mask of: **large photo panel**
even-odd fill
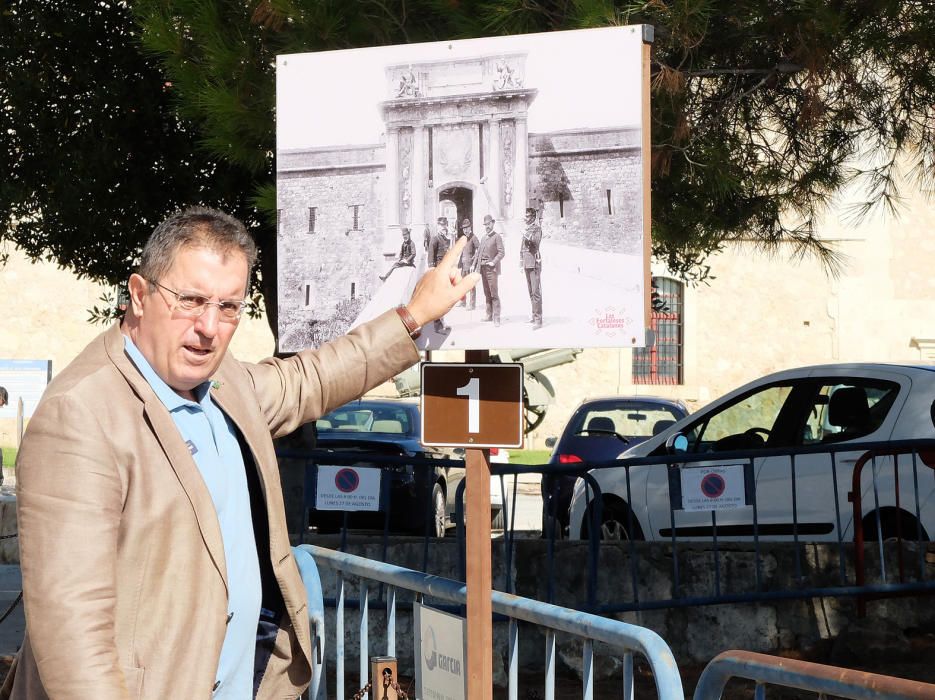
[[[316,346],[408,300],[416,281],[461,235],[469,238],[458,267],[482,274],[476,289],[438,323],[428,325],[417,342],[423,350],[643,346],[647,321],[649,236],[647,137],[648,71],[644,71],[644,27],[634,26],[288,55],[277,58],[277,162],[279,343],[283,353]]]

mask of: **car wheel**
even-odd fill
[[[925,529],[918,526],[918,522],[914,516],[902,511],[897,511],[893,508],[883,508],[880,513],[880,530],[884,542],[897,542],[901,534],[903,541],[915,541],[921,529],[922,542],[929,542],[929,537]],[[877,513],[871,513],[864,517],[864,537],[866,542],[877,541],[879,534],[877,528]]]
[[[627,541],[630,539],[625,525],[616,518],[605,515],[601,524],[601,539],[609,541]]]
[[[433,487],[432,497],[434,532],[434,536],[440,538],[445,537],[446,531],[446,505],[444,492],[440,484],[436,483]]]
[[[634,529],[638,531],[632,536],[628,529],[628,513],[625,504],[614,502],[605,502],[601,514],[600,539],[608,541],[627,541],[631,539],[640,540],[642,537],[637,524],[634,521]]]

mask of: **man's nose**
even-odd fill
[[[212,338],[216,336],[218,330],[220,311],[218,306],[214,305],[208,305],[204,312],[196,318],[195,328],[198,333],[208,338]]]

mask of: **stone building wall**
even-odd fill
[[[542,207],[542,230],[558,243],[628,254],[639,254],[642,250],[642,199],[641,192],[642,164],[637,131],[623,129],[565,132],[530,135],[528,180],[529,201]]]
[[[280,171],[278,183],[279,231],[279,253],[288,264],[280,264],[279,291],[283,323],[292,331],[305,332],[304,321],[332,318],[342,302],[368,299],[375,289],[383,260],[382,250],[385,233],[381,189],[383,175],[382,149],[374,147],[337,151],[309,152],[303,158],[293,157],[286,172]],[[345,165],[336,167],[335,161],[343,159]],[[310,210],[314,206],[314,225]],[[304,324],[298,327],[293,325],[300,321]]]

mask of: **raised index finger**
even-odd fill
[[[454,246],[450,248],[443,257],[439,267],[449,267],[453,266],[455,261],[460,259],[461,253],[466,243],[467,237],[463,236],[457,240]]]

